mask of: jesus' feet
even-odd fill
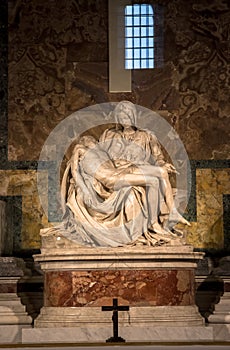
[[[170,214],[169,219],[169,221],[173,222],[180,223],[190,226],[191,226],[191,224],[174,208]]]
[[[158,222],[154,222],[153,224],[152,222],[150,229],[156,233],[164,235],[168,235],[170,233],[168,232],[164,229],[162,228]]]

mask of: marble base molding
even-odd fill
[[[209,316],[209,320],[208,318],[209,323],[214,324],[229,324],[230,326],[230,292],[225,292],[223,296],[221,297],[220,302],[216,305],[215,306],[215,310],[213,314]]]
[[[222,258],[221,258],[219,262],[219,266],[214,269],[213,272],[214,275],[219,276],[220,280],[222,280],[224,287],[224,292],[217,304],[215,306],[214,311],[212,315],[210,315],[208,320],[210,324],[226,324],[225,330],[226,329],[230,330],[229,329],[230,321],[230,256],[226,256]]]
[[[16,293],[0,293],[0,344],[9,343],[20,343],[22,340],[22,328],[32,328],[32,318],[27,314],[25,306],[21,304],[21,300]],[[0,284],[2,281],[0,278]]]
[[[3,325],[31,325],[32,321],[32,318],[27,314],[25,306],[21,304],[21,300],[20,299],[16,293],[0,293],[0,326]]]
[[[94,324],[111,325],[111,312],[102,312],[100,307],[111,305],[113,298],[118,298],[118,305],[128,305],[130,310],[126,312],[120,312],[119,320],[122,324],[130,326],[158,326],[201,326],[205,323],[198,311],[194,301],[195,287],[195,269],[197,265],[197,261],[203,257],[203,253],[193,251],[193,247],[186,245],[185,246],[159,247],[88,248],[42,250],[40,254],[34,256],[35,263],[39,263],[44,273],[44,305],[38,317],[35,321],[35,327],[90,327]]]
[[[124,327],[139,326],[138,327],[167,325],[168,326],[202,326],[203,322],[197,310],[196,306],[193,305],[189,306],[159,306],[131,307],[129,311],[119,311],[119,323],[120,327]],[[101,326],[112,328],[112,312],[102,312],[101,307],[43,307],[39,316],[35,321],[35,327],[86,327]]]
[[[24,262],[22,259],[11,257],[0,257],[0,343],[5,343],[20,342],[21,340],[22,328],[32,328],[32,318],[28,314],[24,305],[22,305],[21,300],[17,294],[17,287],[19,280],[27,273]]]
[[[224,284],[224,292],[219,301],[215,306],[213,314],[209,316],[208,321],[211,324],[228,324],[230,327],[230,277],[228,276],[220,276]]]

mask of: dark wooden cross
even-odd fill
[[[118,311],[127,311],[129,310],[129,306],[118,306],[118,301],[117,299],[113,299],[113,305],[111,306],[102,306],[102,311],[113,311],[112,322],[113,320],[113,337],[108,338],[106,341],[107,342],[124,342],[126,341],[122,338],[118,336]]]

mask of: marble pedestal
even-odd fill
[[[23,260],[18,258],[10,257],[0,257],[0,343],[12,343],[21,342],[22,336],[22,328],[31,328],[32,319],[27,313],[24,305],[22,305],[21,301],[17,294],[17,285],[19,280],[24,276],[24,272],[25,268]]]
[[[172,246],[164,247],[83,248],[67,249],[43,249],[41,254],[34,256],[35,261],[39,263],[44,273],[44,305],[35,323],[34,335],[43,332],[42,334],[53,334],[47,328],[55,328],[74,335],[80,341],[103,341],[112,335],[112,312],[102,312],[101,307],[111,305],[113,298],[118,298],[118,305],[129,305],[129,311],[119,311],[119,331],[129,341],[145,340],[150,341],[157,337],[165,341],[165,327],[174,329],[167,334],[175,335],[175,329],[179,327],[187,339],[189,331],[193,342],[196,338],[195,333],[207,340],[211,340],[211,330],[205,331],[204,322],[198,311],[194,301],[195,287],[195,269],[197,265],[197,261],[203,257],[203,253],[194,252],[192,246]],[[24,331],[24,340],[29,342],[31,332]],[[156,328],[161,329],[156,336]],[[68,330],[73,326],[75,331]]]
[[[229,324],[230,326],[230,292],[224,292],[224,294],[221,298],[219,303],[215,306],[215,310],[213,314],[209,316],[209,323],[214,324]]]
[[[208,320],[209,324],[213,328],[214,336],[217,341],[229,341],[230,339],[230,276],[229,278],[230,270],[230,260],[228,256],[228,271],[227,269],[228,276],[226,275],[219,276],[222,280],[224,284],[224,292],[219,301],[215,306],[214,311],[212,315],[210,315]],[[225,272],[220,270],[221,273]]]
[[[215,310],[213,314],[208,318],[209,324],[213,330],[214,337],[216,341],[228,341],[229,343],[230,337],[230,292],[224,292],[224,294],[221,298],[219,303],[215,306]]]
[[[221,340],[222,341],[230,341],[230,256],[226,256],[220,259],[219,264],[213,271],[213,275],[218,277],[223,283],[224,288],[222,297],[221,295],[218,301],[217,299],[215,304],[213,314],[209,315],[208,321],[211,327],[213,328],[214,336],[217,341]]]

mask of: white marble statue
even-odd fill
[[[175,167],[165,161],[158,141],[155,135],[147,130],[141,130],[136,127],[136,110],[135,105],[128,101],[122,101],[115,107],[114,112],[116,123],[116,127],[112,129],[106,129],[98,140],[90,136],[84,136],[79,139],[65,170],[61,185],[62,203],[64,214],[62,223],[55,227],[43,230],[40,234],[45,235],[57,233],[80,245],[102,247],[108,246],[113,247],[139,244],[156,246],[164,244],[169,244],[179,236],[174,227],[177,222],[189,225],[188,221],[180,215],[174,205],[173,193],[168,174],[176,171]]]

